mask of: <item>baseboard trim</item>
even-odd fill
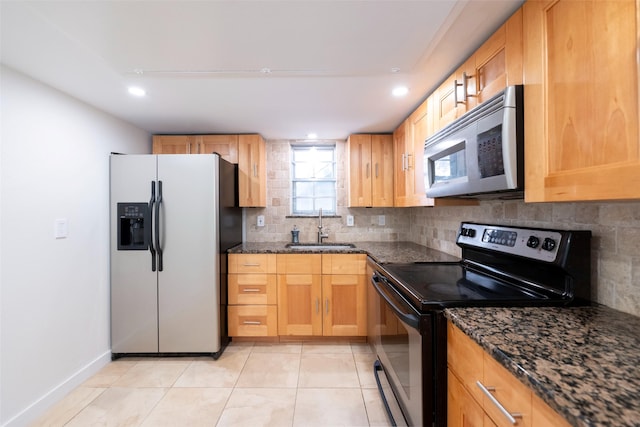
[[[91,377],[111,361],[111,351],[110,349],[100,355],[46,393],[19,413],[7,421],[1,427],[20,427],[27,426],[45,413],[49,409],[63,398],[70,392]]]

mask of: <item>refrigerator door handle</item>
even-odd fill
[[[151,181],[151,197],[149,201],[148,208],[148,212],[149,226],[145,228],[147,242],[149,243],[149,250],[151,255],[152,265],[152,271],[155,272],[156,270],[156,251],[154,247],[153,236],[153,206],[155,202],[155,181]]]
[[[158,256],[158,271],[163,271],[163,252],[160,243],[160,206],[162,202],[162,181],[158,180],[158,192],[156,200],[155,210],[156,214],[155,231],[155,244]]]

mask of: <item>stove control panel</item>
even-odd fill
[[[459,246],[473,247],[525,257],[536,260],[548,262],[555,262],[559,246],[564,236],[559,231],[540,229],[469,223],[463,222],[458,233],[457,242]]]

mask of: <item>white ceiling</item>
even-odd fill
[[[390,132],[423,100],[426,95],[522,4],[522,0],[344,0],[108,1],[0,1],[1,55],[2,63],[153,133],[259,133],[268,139],[304,139],[309,132],[316,132],[321,139],[343,139],[353,132]],[[139,85],[148,91],[145,98],[133,98],[126,92],[129,85]],[[391,97],[391,89],[400,83],[409,87],[409,94],[401,99]]]

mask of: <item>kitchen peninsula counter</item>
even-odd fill
[[[328,249],[293,249],[285,246],[290,242],[248,242],[239,245],[229,250],[229,253],[235,253],[237,254],[248,253],[339,253],[344,254],[365,253],[372,257],[375,261],[382,264],[387,263],[437,262],[454,262],[459,261],[458,257],[411,242],[354,242],[355,248],[334,250]],[[334,242],[326,242],[330,244]]]
[[[584,307],[460,308],[445,309],[445,316],[475,341],[570,423],[576,426],[640,426],[640,318],[599,305]]]

